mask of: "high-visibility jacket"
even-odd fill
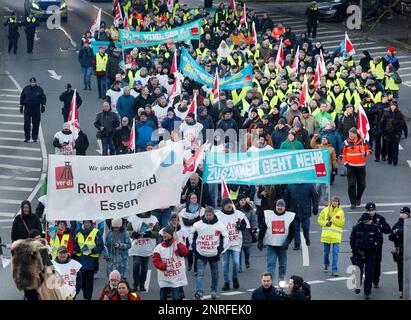
[[[246,97],[246,93],[248,89],[246,91],[246,88],[242,88],[244,89],[240,89],[232,90],[231,93],[233,104],[235,105],[240,101]]]
[[[89,256],[94,258],[98,258],[100,255],[99,253],[91,254],[90,250],[93,249],[96,245],[96,237],[99,230],[97,228],[93,228],[93,229],[89,234],[85,240],[84,237],[82,233],[78,232],[77,236],[77,240],[76,240],[79,246],[79,247],[82,252],[75,255],[79,256],[83,255],[85,256]],[[88,252],[83,252],[82,248],[85,246],[86,244],[89,250]]]
[[[284,92],[281,88],[276,91],[276,95],[281,102],[285,100],[287,96],[287,94],[291,92],[290,88],[286,88],[288,89]]]
[[[355,141],[348,139],[344,141],[343,145],[342,156],[342,162],[344,165],[347,164],[354,167],[364,167],[366,164],[366,159],[371,153],[369,149],[368,144],[364,142],[365,141],[361,138]]]
[[[343,209],[339,206],[335,208],[331,205],[329,205],[322,210],[318,218],[317,223],[322,227],[321,240],[322,243],[332,244],[335,243],[341,243],[343,230],[342,228],[345,224],[345,217]],[[328,222],[331,222],[331,226],[326,226]]]
[[[285,27],[280,28],[276,27],[274,27],[272,31],[272,37],[273,37],[277,40],[279,40],[280,36],[285,33]]]
[[[228,62],[230,66],[237,65],[235,66],[241,67],[243,64],[243,62],[240,56],[238,56],[238,58],[237,63],[232,56],[228,56],[227,58],[227,62]]]
[[[108,55],[106,52],[102,57],[99,52],[98,54],[97,52],[96,57],[96,72],[104,72],[106,71],[106,67],[108,59]]]
[[[34,17],[29,18],[31,17],[27,17],[26,20],[28,23],[35,23],[36,22],[36,18]]]
[[[369,96],[373,102],[374,103],[376,103],[381,102],[382,94],[380,91],[378,91],[374,93],[370,90],[366,89],[365,92],[368,93]]]
[[[266,100],[268,101],[271,108],[271,109],[276,106],[277,106],[278,102],[278,96],[275,95],[275,94],[272,96],[264,95],[263,98],[264,102]]]
[[[357,90],[355,90],[352,92],[348,89],[345,93],[345,98],[347,103],[353,105],[357,113],[358,109],[358,108],[361,103],[361,99]]]
[[[139,75],[139,71],[137,69],[135,70],[130,69],[127,74],[129,82],[129,86],[130,88],[134,87],[134,83],[136,75]]]
[[[208,53],[209,49],[207,48],[203,48],[203,49],[202,51],[199,47],[198,49],[197,47],[196,52],[198,56],[202,56],[202,57]]]
[[[385,82],[385,90],[399,91],[399,86],[393,78],[389,76],[385,76],[384,80]]]
[[[50,241],[49,242],[51,249],[51,254],[53,258],[54,259],[57,255],[57,249],[62,246],[68,248],[70,238],[70,234],[68,233],[62,235],[61,242],[58,235],[56,234],[54,238],[54,239],[50,237]]]
[[[233,190],[229,189],[231,199],[234,201],[237,200],[237,196],[238,198],[240,188],[237,188],[236,192],[235,190]]]
[[[377,80],[382,80],[384,77],[384,73],[383,62],[382,60],[377,64],[375,64],[374,61],[370,61],[370,70],[373,71],[375,76]]]
[[[331,91],[328,95],[327,99],[330,103],[334,103],[335,109],[335,111],[339,114],[343,113],[344,103],[344,94],[345,93],[341,92],[337,95],[333,92]]]

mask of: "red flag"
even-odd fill
[[[355,54],[356,53],[352,43],[349,38],[347,32],[345,32],[345,52],[349,55],[351,56]]]
[[[301,106],[305,106],[307,104],[308,100],[308,85],[306,77],[304,77],[304,81],[302,87],[299,101],[299,105]]]
[[[232,199],[231,198],[230,193],[226,183],[224,179],[222,179],[221,182],[221,199],[228,198]]]
[[[70,106],[70,111],[68,119],[68,121],[72,127],[72,132],[74,127],[75,129],[73,130],[79,130],[78,111],[78,107],[76,99],[76,90],[75,88],[72,100]]]
[[[190,113],[194,113],[194,116],[196,120],[197,118],[197,96],[195,93],[194,96],[189,108],[187,115]],[[186,115],[186,118],[183,120],[186,121],[187,117]]]
[[[318,62],[315,70],[314,81],[314,89],[317,90],[320,86],[322,73],[321,72],[320,64]]]
[[[91,28],[90,26],[90,31],[93,37],[94,37],[95,32],[97,32],[99,30],[101,22],[101,8],[100,8],[95,19],[93,19],[92,24]]]
[[[214,81],[214,87],[212,91],[213,95],[214,103],[219,101],[219,86],[218,71],[216,70]]]
[[[252,34],[251,32],[252,40],[252,44],[256,45],[257,43],[257,34],[255,26],[255,22],[253,20],[252,25]]]
[[[133,124],[131,129],[129,138],[128,149],[134,150],[132,151],[135,152],[136,141],[135,140],[135,121],[133,118]]]
[[[322,50],[320,50],[320,55],[318,61],[318,62],[320,65],[320,70],[322,75],[326,75],[327,73],[326,65],[325,64],[325,60],[322,53]]]
[[[173,59],[172,58],[172,63],[170,71],[171,74],[175,74],[177,71],[177,48],[174,52]]]
[[[129,21],[128,21],[129,19],[128,12],[126,12],[124,18],[123,24],[124,28],[127,27],[128,27]]]
[[[275,66],[278,66],[282,69],[284,65],[284,59],[285,61],[283,47],[283,42],[281,38],[281,40],[277,54],[275,61]]]
[[[299,59],[299,47],[298,45],[295,55],[291,68],[292,71],[296,73],[298,69]]]
[[[185,174],[188,172],[195,173],[199,165],[203,159],[205,148],[207,144],[207,142],[197,149],[191,157],[184,163],[183,170],[183,174]]]
[[[174,83],[170,93],[169,100],[169,106],[173,106],[174,99],[178,96],[182,95],[181,94],[181,84],[177,75],[174,80]]]
[[[119,25],[119,20],[121,19],[122,21],[122,15],[120,5],[118,2],[115,11],[113,25],[116,27],[120,26]]]
[[[230,9],[232,10],[236,10],[236,4],[235,0],[230,0]]]
[[[358,113],[357,118],[357,129],[360,135],[365,141],[369,141],[369,133],[370,127],[368,119],[366,114],[365,111],[361,105],[359,105]]]
[[[239,28],[243,25],[247,24],[246,23],[246,7],[245,2],[243,8],[243,9],[239,25]]]

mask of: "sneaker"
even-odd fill
[[[332,272],[331,276],[334,277],[339,277],[338,273],[336,272]]]
[[[370,300],[370,295],[369,294],[365,294],[364,297],[365,300]]]
[[[37,139],[33,139],[33,143],[37,143]]]
[[[382,161],[386,161],[386,157],[382,157]]]
[[[300,250],[300,245],[295,245],[293,249],[294,250]]]
[[[243,272],[242,269],[239,269],[238,273],[242,273]]]
[[[25,139],[24,142],[27,143],[29,142],[29,139]]]
[[[203,297],[201,293],[200,292],[196,292],[198,293],[195,293],[194,299],[197,300],[202,300],[202,296]]]
[[[323,272],[325,273],[329,273],[329,271],[328,267],[324,267]]]
[[[222,288],[222,291],[226,291],[230,290],[230,284],[226,282],[226,284],[225,282]]]
[[[233,288],[238,289],[239,287],[239,283],[238,278],[233,278]]]
[[[192,270],[192,266],[188,266],[187,269],[187,271],[191,271]]]
[[[373,287],[375,288],[379,288],[379,283],[374,283]]]
[[[400,292],[400,294],[399,298],[402,299],[403,299],[403,292]]]
[[[310,246],[311,242],[308,238],[306,241],[305,241],[307,246]]]
[[[212,300],[216,300],[218,296],[217,295],[214,291],[212,294],[211,292],[211,298]]]
[[[361,290],[359,289],[355,289],[355,294],[359,294]]]
[[[356,209],[356,204],[351,204],[351,208],[350,206],[351,209]]]

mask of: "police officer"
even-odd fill
[[[358,224],[353,227],[350,238],[350,245],[352,250],[353,256],[352,262],[360,268],[360,283],[362,283],[362,277],[365,273],[364,288],[364,298],[368,300],[370,297],[372,286],[373,272],[378,244],[378,239],[379,229],[373,222],[372,217],[367,213],[368,217],[361,220]],[[361,290],[356,288],[355,292],[358,294]]]
[[[31,53],[33,52],[33,48],[34,40],[36,29],[39,25],[39,24],[35,17],[30,13],[25,22],[24,23],[26,35],[27,45],[27,53]]]
[[[366,204],[365,208],[367,212],[362,215],[358,222],[368,220],[371,216],[372,222],[378,229],[377,240],[377,249],[375,257],[375,261],[373,275],[373,280],[374,288],[379,288],[379,281],[381,270],[382,251],[383,241],[383,234],[389,234],[391,231],[391,227],[386,221],[384,217],[376,213],[376,206],[374,202],[370,202]]]
[[[29,142],[30,138],[30,131],[32,125],[31,137],[32,135],[33,142],[37,142],[40,122],[41,117],[41,113],[45,112],[46,97],[42,88],[38,86],[35,76],[29,79],[31,85],[27,85],[23,90],[20,96],[20,113],[24,114],[24,128],[25,138],[24,142]]]
[[[8,47],[8,51],[10,54],[12,47],[15,55],[17,53],[17,49],[18,39],[20,35],[18,31],[18,29],[21,24],[21,23],[17,18],[15,12],[11,12],[11,16],[4,24],[4,26],[8,26],[8,38],[9,42]]]
[[[307,25],[307,37],[310,37],[311,34],[313,39],[317,38],[316,37],[318,22],[318,14],[319,14],[317,2],[313,1],[306,11],[306,15],[308,16]]]

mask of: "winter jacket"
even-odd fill
[[[201,132],[203,137],[204,142],[205,141],[207,129],[215,130],[214,129],[214,124],[213,120],[211,116],[207,114],[206,116],[197,115],[197,122],[203,125],[203,128]]]
[[[244,248],[248,248],[252,246],[253,244],[253,239],[252,235],[253,233],[256,237],[257,235],[258,223],[257,216],[253,209],[250,205],[246,204],[246,206],[242,207],[238,205],[236,205],[236,209],[244,213],[246,217],[250,223],[250,229],[246,229],[242,230],[242,239],[243,237],[242,246]]]
[[[137,301],[141,300],[141,296],[138,293],[130,292],[126,300],[133,301]],[[110,300],[116,301],[121,300],[122,300],[119,294],[117,293],[115,293]]]
[[[215,129],[220,129],[224,131],[225,132],[230,129],[235,129],[233,130],[238,131],[238,127],[236,122],[232,119],[226,120],[221,119],[217,124],[217,128]]]
[[[42,233],[42,228],[40,220],[36,215],[30,212],[28,215],[18,214],[14,219],[11,232],[11,239],[13,242],[20,239],[25,239],[29,238],[29,232],[33,230],[36,230]]]
[[[182,122],[182,120],[181,118],[174,115],[171,119],[167,117],[163,119],[160,126],[166,130],[171,133],[175,128],[175,122]]]
[[[403,132],[406,139],[408,136],[408,128],[403,115],[398,109],[393,112],[390,110],[384,113],[380,123],[380,132],[384,135],[382,136],[388,135],[387,125],[388,121],[392,119],[393,120],[394,134],[399,139]]]
[[[94,56],[93,51],[91,47],[85,48],[87,47],[82,47],[79,51],[78,55],[78,59],[82,68],[88,68],[92,67],[93,63]]]
[[[328,148],[330,156],[330,162],[331,166],[330,170],[332,173],[333,169],[338,169],[338,160],[336,156],[335,150],[331,145],[331,144],[324,145],[320,144],[317,144],[316,139],[316,137],[312,137],[310,145],[311,149],[319,149]]]
[[[280,149],[287,149],[296,150],[300,150],[304,149],[304,147],[302,143],[298,140],[296,139],[292,142],[287,139],[281,144]]]
[[[262,286],[258,287],[260,288],[255,289],[252,293],[251,300],[258,300],[262,301],[267,300],[282,300],[282,299],[278,291],[272,286],[267,289],[266,289]]]
[[[98,300],[104,300],[105,295],[106,296],[110,299],[109,300],[116,294],[117,290],[115,289],[111,289],[110,284],[110,282],[108,282],[102,289],[99,296]]]
[[[108,257],[109,259],[107,269],[107,277],[109,276],[110,272],[114,270],[118,270],[123,277],[127,277],[128,261],[128,251],[131,247],[131,243],[130,238],[127,232],[123,230],[117,232],[110,230],[107,234],[105,240],[105,245],[108,251]],[[120,244],[120,248],[115,248],[116,243]]]
[[[123,137],[128,137],[130,136],[131,128],[128,126],[123,126],[116,128],[113,134],[113,141],[114,145],[116,148],[120,146]]]
[[[277,200],[282,198],[283,194],[282,190],[280,185],[261,185],[259,186],[258,187],[257,194],[257,198],[262,200],[261,201],[261,208],[263,211],[266,210],[274,210],[275,206]],[[263,195],[262,193],[264,190],[267,194],[268,195]]]
[[[119,65],[121,61],[121,57],[120,56],[110,55],[107,62],[106,69],[106,74],[108,79],[113,80],[115,79],[116,74],[120,73],[121,69]]]
[[[116,106],[117,111],[120,117],[121,118],[126,117],[130,120],[128,121],[131,122],[135,115],[134,103],[135,101],[134,97],[130,95],[125,95],[123,94],[118,98]]]
[[[349,139],[345,140],[344,143],[342,153],[342,164],[357,167],[366,167],[366,159],[371,153],[368,144],[361,138],[356,141]]]
[[[307,218],[311,217],[311,212],[315,215],[318,214],[318,210],[319,198],[313,184],[304,183],[306,184],[289,184],[286,189],[284,193],[284,200],[286,204],[286,210],[290,211],[295,213],[297,218]]]
[[[296,130],[295,139],[300,141],[305,149],[309,149],[310,143],[309,135],[307,130],[304,128],[300,128],[297,132]]]
[[[349,137],[349,130],[354,127],[356,128],[357,126],[357,118],[354,113],[350,116],[348,116],[344,115],[340,120],[338,124],[338,131],[343,141]]]
[[[145,150],[147,143],[152,141],[152,134],[155,129],[155,127],[154,123],[150,120],[146,120],[145,122],[139,120],[136,124],[136,144],[137,148],[141,150]]]
[[[378,229],[377,240],[378,244],[382,246],[383,242],[383,234],[388,234],[391,232],[391,228],[389,224],[386,221],[384,217],[376,213],[372,218],[373,223]],[[365,213],[363,213],[363,214],[358,221],[359,222],[363,221],[367,221],[370,217],[369,213],[367,212]]]
[[[98,258],[90,257],[92,256],[82,254],[79,256],[75,255],[72,257],[81,264],[83,270],[91,270],[95,271],[98,270]],[[104,250],[104,244],[102,235],[100,231],[98,231],[95,238],[95,247],[91,249],[91,254],[101,254]],[[74,253],[81,253],[80,247],[78,243],[78,233],[82,233],[85,240],[94,228],[92,227],[88,229],[80,229],[76,235],[74,241]]]
[[[320,136],[321,140],[324,136],[327,136],[329,139],[330,143],[335,150],[337,158],[339,157],[342,151],[343,143],[343,141],[340,135],[337,131],[336,129],[332,129],[328,130],[324,128],[320,130]]]
[[[86,150],[88,149],[89,145],[89,141],[87,136],[81,129],[78,134],[78,137],[76,141],[75,147],[76,151],[76,155],[86,155]]]
[[[74,90],[70,89],[65,91],[59,96],[59,100],[63,102],[62,114],[67,117],[69,116],[71,103],[73,98],[74,92]],[[80,107],[82,104],[82,100],[78,92],[76,90],[76,100],[77,108],[81,108]]]
[[[288,126],[284,126],[283,129],[279,129],[278,125],[277,125],[271,135],[271,139],[273,144],[273,148],[275,149],[279,149],[281,145],[286,139],[288,135],[288,133],[290,129]]]
[[[313,116],[310,115],[308,118],[302,117],[301,118],[301,122],[303,126],[307,131],[310,138],[315,134],[318,134],[320,130],[318,123]]]
[[[404,251],[403,253],[404,243],[404,221],[403,219],[399,219],[393,226],[388,238],[389,240],[394,242],[394,246],[399,249],[399,254],[402,258]]]
[[[188,180],[182,191],[181,196],[182,196],[180,203],[182,204],[187,202],[186,198],[190,193],[194,193],[196,194],[198,199],[202,198],[201,207],[205,208],[207,205],[211,205],[212,203],[210,197],[208,184],[203,184],[202,189],[202,197],[201,196],[201,181],[195,186],[191,185],[189,180]]]
[[[341,243],[342,239],[343,230],[342,228],[345,224],[345,215],[343,210],[341,206],[335,207],[329,205],[322,210],[317,220],[318,224],[322,227],[321,240],[322,243],[332,244],[333,243]],[[327,222],[332,222],[328,227]]]
[[[97,129],[98,130],[100,130],[100,127],[104,127],[102,134],[105,137],[109,137],[113,135],[114,131],[120,124],[119,118],[117,114],[111,111],[106,112],[104,111],[99,113],[98,113],[95,120],[94,125]]]
[[[148,104],[152,104],[153,101],[150,95],[148,95],[145,99],[142,94],[139,94],[135,99],[135,104],[134,106],[136,111],[137,109],[141,107],[146,108],[144,107]]]
[[[20,105],[24,106],[26,112],[27,111],[28,111],[36,113],[40,113],[40,107],[41,105],[45,105],[47,100],[43,90],[40,86],[37,85],[33,87],[30,86],[32,85],[29,85],[25,87],[21,93],[20,98]]]

